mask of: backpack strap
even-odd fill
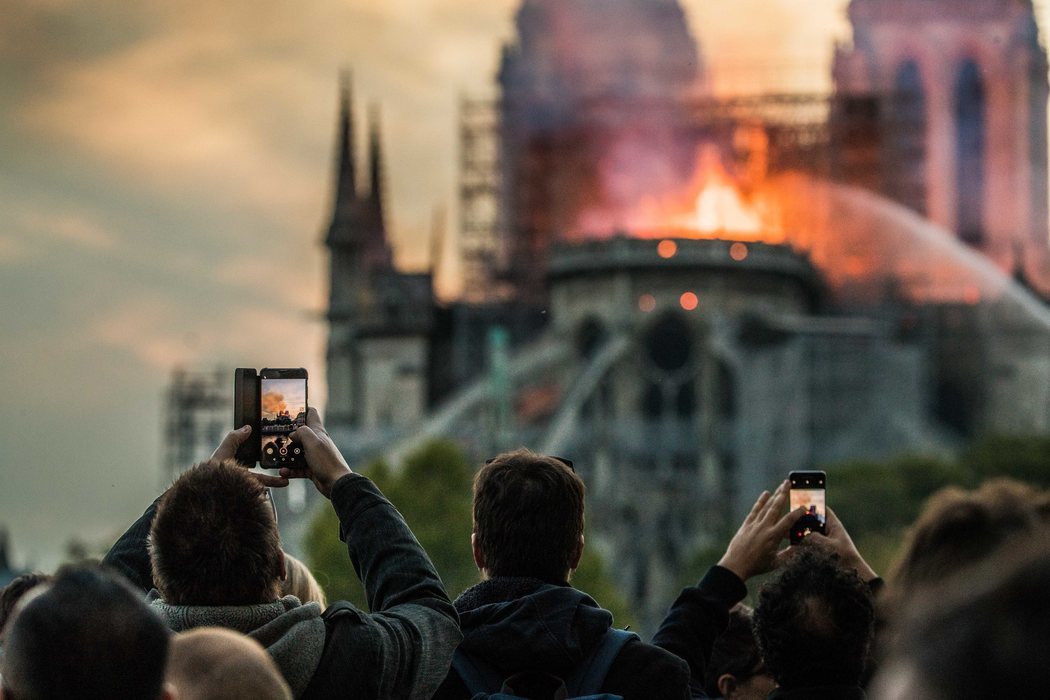
[[[454,652],[451,665],[466,687],[471,697],[480,694],[494,693],[500,690],[504,681],[503,676],[492,666],[458,648]]]
[[[640,639],[636,633],[610,628],[599,644],[591,654],[571,676],[566,679],[566,684],[570,697],[583,696],[590,694],[598,693],[615,660],[626,644],[632,640]]]

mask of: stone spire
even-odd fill
[[[358,204],[356,173],[355,134],[354,128],[351,79],[348,71],[343,71],[340,76],[339,105],[335,181],[335,193],[332,220],[325,242],[328,247],[350,244],[353,236],[354,221]]]
[[[370,179],[369,205],[371,222],[385,238],[384,191],[385,180],[380,131],[380,113],[377,105],[372,105],[369,111],[369,157]]]

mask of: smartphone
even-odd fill
[[[304,466],[302,447],[300,443],[289,438],[290,433],[306,424],[307,400],[307,372],[304,368],[286,369],[265,368],[259,371],[260,463],[263,468],[300,468]]]
[[[806,513],[793,524],[790,533],[790,543],[797,544],[814,531],[826,535],[826,473],[822,471],[793,471],[789,473],[790,487],[790,509],[793,511],[799,508],[806,508]]]

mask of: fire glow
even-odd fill
[[[756,188],[749,194],[727,170],[714,146],[706,145],[699,148],[696,168],[690,182],[678,192],[659,198],[650,198],[642,202],[635,213],[627,218],[635,224],[630,227],[632,235],[644,238],[664,238],[717,239],[750,242],[782,243],[784,239],[781,226],[770,198]]]
[[[787,247],[812,262],[833,295],[850,303],[877,304],[892,293],[892,302],[905,298],[917,303],[947,303],[975,305],[999,298],[1011,279],[983,265],[951,232],[937,227],[876,194],[791,171],[767,173],[766,140],[747,139],[745,156],[727,165],[716,146],[710,144],[699,147],[694,168],[686,183],[663,194],[647,196],[625,210],[587,211],[570,239],[603,238],[620,234],[657,241],[656,252],[665,261],[680,255],[684,240],[720,240],[729,242],[728,258],[739,264],[751,258],[753,243]],[[657,304],[647,295],[638,301],[640,310],[649,313]],[[1036,263],[1032,268],[1050,270],[1049,260]]]

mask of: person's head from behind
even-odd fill
[[[210,461],[196,465],[179,476],[159,501],[149,536],[150,554],[154,582],[164,601],[177,605],[246,605],[270,602],[280,597],[280,584],[284,574],[284,558],[272,505],[266,489],[243,468],[231,460],[223,462]]]
[[[763,700],[775,687],[775,682],[763,663],[752,628],[752,610],[741,604],[730,611],[728,628],[714,641],[705,679],[704,688],[708,697],[721,697],[730,700]]]
[[[284,556],[286,568],[286,575],[282,583],[281,590],[282,595],[293,595],[303,603],[316,602],[323,608],[327,607],[327,600],[324,590],[317,581],[308,567],[298,559],[285,552]]]
[[[1043,535],[1018,541],[972,571],[973,575],[957,576],[916,596],[896,623],[896,635],[889,659],[876,677],[874,697],[886,700],[948,700],[965,697],[1037,698],[1050,696],[1050,678],[1045,669],[1050,653],[1050,607],[1045,604],[1050,585],[1050,541]]]
[[[529,577],[552,583],[565,583],[578,564],[583,550],[584,504],[585,487],[581,479],[565,462],[524,449],[501,454],[482,467],[475,476],[473,490],[473,509],[474,531],[472,537],[475,562],[487,577]]]
[[[53,577],[47,574],[39,573],[27,573],[19,576],[10,581],[0,592],[0,643],[4,637],[4,631],[17,603],[30,591],[40,585],[50,582]]]
[[[854,571],[840,566],[837,556],[817,546],[805,546],[760,591],[753,617],[754,632],[766,667],[779,685],[788,690],[827,685],[858,686],[861,680],[874,633],[874,606],[870,589]]]
[[[1044,519],[1040,513],[1039,493],[1024,484],[1006,479],[997,479],[986,483],[976,490],[966,491],[956,487],[946,487],[930,497],[909,533],[905,545],[890,577],[893,606],[901,604],[909,597],[925,587],[935,585],[965,567],[979,563],[1018,537],[1027,535],[1041,527]]]
[[[44,590],[38,589],[20,605],[7,633],[0,674],[3,678],[2,700],[28,700],[50,698],[139,698],[152,700],[165,696],[164,675],[170,637],[169,630],[138,593],[117,577],[97,568],[72,568],[60,573]]]
[[[192,630],[175,636],[170,652],[167,679],[176,690],[179,700],[291,700],[292,693],[273,660],[258,642],[232,630],[205,627]]]

